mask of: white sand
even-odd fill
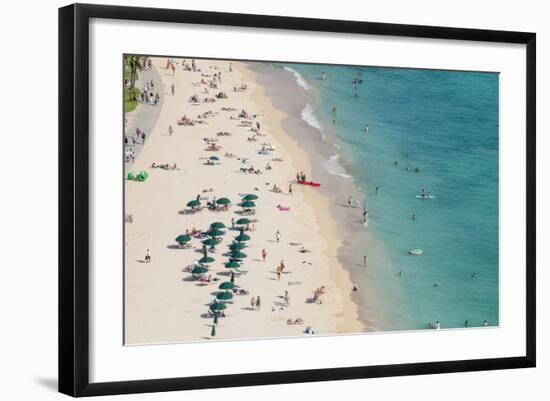
[[[229,258],[222,255],[238,232],[227,229],[223,241],[211,256],[215,258],[209,273],[222,280],[207,285],[190,279],[191,275],[183,269],[202,256],[194,250],[202,247],[199,239],[192,239],[193,249],[173,249],[175,237],[194,227],[205,231],[212,222],[220,221],[230,228],[231,217],[238,219],[240,193],[253,193],[260,197],[257,201],[255,231],[247,233],[251,238],[243,252],[248,255],[241,269],[249,273],[236,277],[235,283],[251,293],[247,296],[235,295],[225,312],[227,316],[219,320],[215,339],[293,336],[301,336],[306,326],[311,326],[321,334],[361,332],[366,328],[358,319],[357,306],[352,302],[351,283],[348,272],[337,262],[336,255],[340,242],[337,227],[329,212],[329,204],[314,188],[297,185],[294,181],[297,170],[309,173],[311,165],[307,154],[280,126],[285,115],[274,108],[260,86],[256,85],[254,73],[242,63],[233,62],[229,73],[229,62],[198,60],[197,64],[205,75],[222,72],[222,83],[207,95],[201,93],[207,85],[199,85],[202,73],[183,71],[180,59],[174,75],[165,68],[166,59],[153,59],[168,93],[171,83],[175,84],[175,96],[161,94],[163,104],[159,119],[137,159],[132,171],[146,170],[150,175],[146,182],[127,181],[125,211],[133,216],[133,223],[126,223],[125,252],[125,344],[178,342],[210,339],[212,319],[204,317],[220,282],[229,280],[229,276],[217,275],[231,271],[222,266]],[[228,197],[234,203],[227,212],[202,211],[191,216],[178,213],[200,193],[205,196]],[[256,115],[263,135],[255,142],[247,141],[255,133],[239,124],[244,119],[234,119],[242,109]],[[205,123],[179,127],[175,122],[183,115],[196,120],[198,115],[210,110],[217,113]],[[190,104],[189,97],[196,93],[202,101],[205,96],[212,97],[220,91],[226,92],[230,99],[216,99],[215,103]],[[320,297],[322,304],[305,303],[315,289],[325,285],[327,292]],[[223,149],[217,152],[206,151],[205,137],[216,138]],[[152,162],[177,164],[179,170],[150,169]],[[257,154],[263,142],[269,143],[277,149],[268,156]],[[239,173],[240,167],[251,165],[262,171],[261,175]],[[202,157],[219,156],[221,165],[205,166]],[[257,296],[262,298],[261,310],[250,310],[250,299]],[[281,259],[287,267],[279,282],[275,271]],[[312,252],[300,253],[291,243],[301,243]],[[245,92],[234,92],[232,88],[244,82],[249,86]],[[287,325],[286,320],[299,318],[305,320],[303,325]],[[142,263],[148,247],[151,251],[152,263]],[[291,303],[286,307],[282,298],[287,289]],[[277,184],[284,193],[271,192],[272,184]],[[231,132],[231,136],[215,137],[218,131]],[[267,262],[261,260],[261,249],[267,250]],[[275,207],[279,205],[290,207],[290,211],[280,211]],[[277,229],[282,235],[280,243],[274,241]],[[234,107],[237,111],[222,111],[221,107]],[[226,152],[233,153],[237,158],[224,158]],[[175,129],[172,137],[168,133],[169,124]],[[295,195],[287,194],[291,182]],[[205,188],[213,188],[214,192],[202,194]],[[249,160],[245,165],[238,159],[243,157]],[[273,169],[265,170],[268,161]],[[271,161],[279,156],[283,162]]]

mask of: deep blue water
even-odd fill
[[[377,240],[364,243],[368,255],[369,287],[380,292],[399,292],[399,297],[386,293],[383,301],[370,303],[375,313],[389,318],[379,324],[379,329],[418,329],[426,327],[427,322],[441,321],[441,328],[462,327],[467,319],[470,326],[481,326],[484,319],[491,325],[498,325],[499,201],[498,143],[499,121],[499,75],[492,73],[463,72],[369,67],[352,67],[286,64],[299,73],[309,88],[311,113],[308,119],[315,118],[327,139],[340,147],[340,163],[363,190],[370,218],[367,230]],[[423,187],[437,198],[428,200],[416,199]],[[417,257],[408,255],[408,251],[420,247],[425,253]],[[385,258],[376,258],[379,252],[374,247],[384,247]],[[328,75],[325,80],[318,79],[322,71]],[[362,79],[363,83],[352,84],[354,78]]]

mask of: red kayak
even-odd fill
[[[311,181],[297,181],[298,184],[311,186],[314,187],[320,187],[321,185],[320,183],[316,183]]]

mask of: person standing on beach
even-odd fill
[[[262,255],[263,262],[265,262],[266,261],[267,253],[265,249],[262,249],[261,253]]]
[[[279,243],[281,238],[281,234],[280,234],[279,230],[277,230],[276,235],[276,239],[277,243]]]
[[[289,306],[290,300],[289,294],[287,290],[285,290],[284,296],[284,300],[287,307]]]
[[[261,306],[261,300],[259,295],[256,300],[256,303],[255,304],[258,311],[260,310]]]
[[[368,217],[368,211],[365,209],[364,208],[363,215],[363,222],[366,223],[367,223]]]
[[[232,229],[234,229],[235,225],[235,220],[233,217],[231,220]]]
[[[293,195],[293,193],[292,184],[289,184],[289,191],[288,189],[289,195]]]
[[[151,254],[150,249],[148,249],[146,250],[145,261],[146,263],[150,263],[151,259]]]
[[[256,298],[254,297],[252,297],[250,303],[251,309],[254,310],[255,308],[256,302]]]
[[[366,269],[367,265],[367,258],[365,254],[363,257],[363,265]]]
[[[352,200],[352,196],[350,195],[348,198],[347,202],[348,206],[348,208],[351,207]]]
[[[172,136],[173,132],[173,128],[170,124],[168,130],[169,131],[169,135]]]

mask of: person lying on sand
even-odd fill
[[[280,205],[275,206],[280,210],[278,211],[290,211],[290,207],[284,207]]]
[[[290,319],[287,319],[287,325],[299,325],[304,324],[304,320],[301,318],[299,317],[294,320]]]
[[[311,251],[307,249],[303,246],[302,246],[299,251],[299,252],[304,253],[306,253],[311,252]]]

